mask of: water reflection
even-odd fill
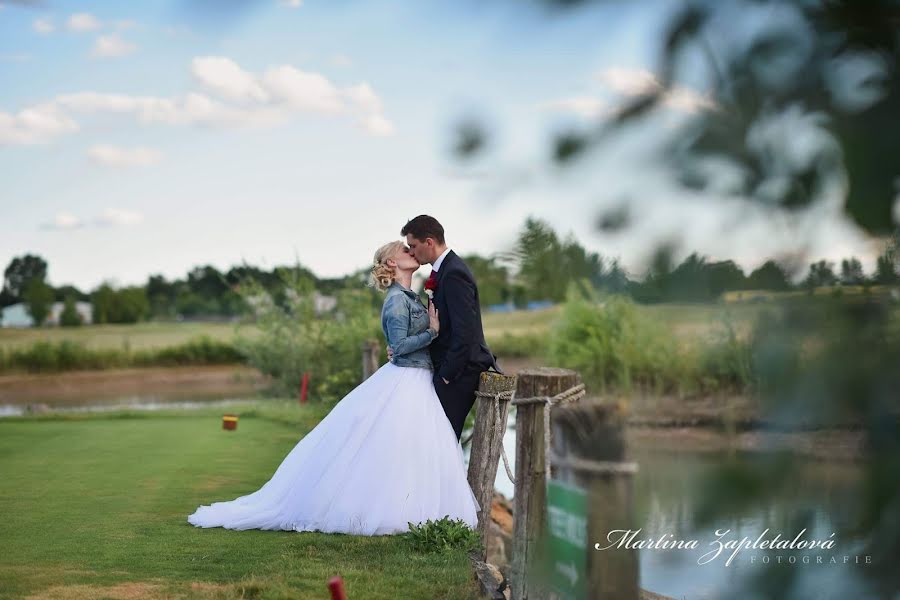
[[[236,404],[245,403],[249,400],[245,398],[229,399],[198,399],[187,401],[172,399],[165,396],[130,396],[99,404],[86,404],[74,406],[46,406],[37,410],[29,409],[30,405],[8,404],[0,406],[0,417],[9,417],[42,412],[66,413],[101,412],[125,410],[152,411],[167,409],[190,409],[214,407],[225,407]]]
[[[744,549],[726,566],[731,550],[723,550],[721,555],[707,564],[698,564],[698,559],[712,549],[717,530],[730,530],[720,541],[739,540],[746,537],[752,542],[768,529],[764,539],[772,539],[778,534],[791,540],[805,527],[804,540],[822,540],[848,526],[857,505],[861,471],[857,464],[804,461],[799,476],[793,479],[787,489],[774,490],[764,504],[753,507],[745,514],[699,526],[694,515],[703,497],[703,482],[710,470],[729,460],[745,461],[766,460],[762,455],[745,453],[734,454],[684,451],[676,452],[636,448],[630,454],[641,465],[635,481],[636,525],[641,528],[640,539],[657,538],[671,533],[678,540],[697,539],[697,550],[640,550],[641,588],[679,599],[704,600],[739,597],[750,598],[744,585],[756,578],[771,577],[772,571],[764,566],[763,561],[776,561],[779,553],[786,562],[789,555],[795,556],[796,563],[783,565],[782,569],[793,569],[796,576],[791,588],[771,597],[860,599],[878,596],[865,584],[865,564],[855,565],[856,556],[865,559],[858,547],[836,534],[833,550],[784,550],[772,552]],[[498,469],[495,488],[511,499],[514,488],[501,464]],[[515,433],[510,429],[503,440],[513,470],[515,455]],[[824,562],[816,564],[820,553]],[[809,556],[805,565],[802,556]]]

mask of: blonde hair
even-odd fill
[[[404,247],[404,243],[400,241],[394,241],[385,244],[376,251],[374,257],[374,263],[371,272],[369,285],[381,291],[385,291],[394,281],[396,277],[395,269],[387,265],[386,261],[393,256]]]

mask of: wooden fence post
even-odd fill
[[[485,561],[495,481],[506,427],[509,408],[509,398],[500,398],[499,403],[499,422],[495,397],[483,396],[487,394],[510,393],[515,389],[516,377],[487,371],[481,374],[478,391],[480,394],[476,403],[476,413],[471,443],[468,473],[468,482],[481,508],[478,520],[478,530],[485,551],[479,559]]]
[[[537,600],[542,597],[539,591],[533,589],[534,583],[528,579],[535,574],[538,546],[545,524],[546,492],[544,429],[543,403],[517,405],[516,420],[516,443],[515,488],[513,507],[513,552],[511,570],[512,600]],[[516,400],[546,396],[551,397],[580,384],[580,376],[575,371],[557,368],[540,367],[518,371],[515,396]]]
[[[362,351],[362,380],[364,381],[374,373],[379,367],[380,343],[376,340],[371,339],[363,342],[361,349]]]
[[[583,402],[558,408],[553,414],[551,460],[554,467],[554,479],[579,487],[587,493],[587,598],[609,600],[637,600],[640,594],[638,553],[636,549],[616,548],[595,551],[594,544],[608,545],[607,537],[610,531],[636,529],[633,505],[635,463],[625,462],[625,416],[618,406],[597,402]]]

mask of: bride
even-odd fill
[[[467,481],[462,450],[432,385],[432,366],[427,347],[437,335],[439,327],[437,311],[430,302],[427,311],[411,288],[412,274],[421,266],[401,241],[387,243],[376,251],[371,284],[386,293],[381,319],[386,340],[393,353],[392,359],[337,403],[330,413],[289,452],[268,482],[257,491],[231,500],[201,506],[186,520],[197,527],[334,532],[364,535],[396,534],[408,531],[408,525],[448,517],[462,520],[471,528],[475,528],[479,506]]]

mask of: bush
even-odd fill
[[[678,387],[684,368],[674,336],[661,326],[639,317],[633,303],[623,296],[611,296],[601,305],[589,300],[570,294],[559,321],[551,332],[549,354],[553,363],[578,371],[587,386],[606,390],[609,386],[629,390],[636,384],[652,386],[659,391]]]
[[[271,376],[274,383],[272,391],[280,395],[294,395],[299,388],[304,372],[310,372],[311,397],[321,400],[338,400],[361,382],[361,347],[364,340],[382,338],[379,315],[373,304],[372,291],[365,289],[339,291],[335,313],[320,315],[316,313],[314,291],[311,280],[285,281],[285,292],[283,304],[279,304],[258,282],[249,280],[242,283],[240,292],[255,317],[255,333],[245,336],[239,331],[234,344],[247,359],[250,365]],[[387,360],[383,350],[382,360]]]
[[[409,530],[403,536],[417,552],[451,552],[456,550],[477,551],[481,549],[481,544],[478,532],[469,528],[461,519],[450,520],[448,514],[436,521],[428,520],[417,525],[408,522]]]
[[[554,364],[578,371],[589,389],[631,391],[635,386],[657,393],[675,393],[680,395],[729,389],[741,392],[749,388],[753,379],[750,343],[738,338],[730,324],[726,323],[720,335],[695,347],[685,347],[666,325],[639,315],[633,302],[625,297],[612,296],[602,303],[570,293],[560,318],[550,335],[549,356]]]

